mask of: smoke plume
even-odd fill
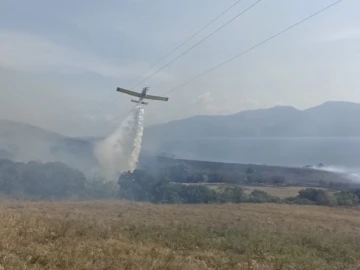
[[[318,167],[311,167],[311,168],[322,171],[326,171],[343,175],[344,176],[350,181],[356,183],[360,183],[360,169],[353,168],[349,168],[338,166],[324,166],[320,168]]]
[[[122,172],[135,170],[138,161],[141,147],[143,132],[144,108],[140,105],[137,106],[126,118],[120,125],[117,130],[96,146],[95,150],[95,154],[108,179],[116,179]]]

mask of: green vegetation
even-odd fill
[[[280,199],[284,199],[288,197],[296,197],[298,194],[300,190],[305,189],[310,187],[306,186],[273,186],[269,185],[267,186],[241,186],[247,194],[249,194],[256,189],[259,190],[263,191],[273,196],[279,197]],[[332,190],[331,189],[323,188],[324,190],[332,192]]]
[[[0,159],[0,195],[18,199],[45,200],[60,200],[76,198],[101,199],[115,197],[117,193],[117,183],[109,182],[105,179],[99,176],[95,176],[87,180],[83,173],[78,170],[73,169],[62,163],[58,162],[51,162],[45,163],[32,161],[27,163],[15,162],[4,159]]]
[[[204,204],[241,203],[279,203],[336,206],[353,206],[359,204],[360,189],[345,189],[335,192],[322,189],[310,188],[301,189],[296,196],[278,198],[255,186],[251,192],[247,192],[241,185],[224,182],[216,188],[212,188],[207,185],[219,181],[223,181],[223,175],[215,173],[204,174],[194,173],[182,166],[166,168],[156,174],[142,170],[136,170],[132,173],[126,172],[120,176],[118,183],[106,181],[103,177],[96,175],[90,179],[86,179],[83,173],[58,162],[41,163],[32,161],[27,163],[15,162],[7,160],[0,160],[0,193],[14,198],[25,199],[45,200],[86,199],[100,199],[119,198],[133,201],[169,204]],[[284,180],[281,176],[277,177],[272,176],[271,181],[276,187],[283,186]],[[254,174],[253,168],[247,168],[245,172],[247,181],[249,181],[249,176]]]
[[[270,195],[264,191],[255,189],[249,195],[239,186],[221,186],[216,189],[212,189],[205,185],[200,185],[176,183],[172,182],[168,179],[162,179],[158,180],[151,175],[141,170],[136,170],[132,173],[128,172],[121,174],[119,181],[119,197],[128,200],[143,201],[155,203],[182,203],[189,204],[202,203],[206,204],[213,203],[278,203],[333,206],[351,206],[359,204],[359,199],[360,189],[350,190],[333,193],[322,189],[308,188],[299,191],[298,195],[294,197],[289,197],[282,199],[278,197]]]
[[[18,197],[48,199],[61,199],[68,198],[75,195],[79,195],[84,191],[86,179],[83,173],[77,170],[75,170],[61,163],[56,162],[42,163],[33,161],[26,163],[14,162],[7,160],[0,160],[0,192]]]
[[[123,173],[117,182],[109,182],[97,174],[89,180],[80,172],[60,163],[48,163],[34,162],[24,163],[0,160],[0,192],[3,196],[39,200],[52,200],[81,199],[83,202],[14,202],[5,198],[0,201],[0,269],[27,269],[31,270],[48,269],[198,269],[202,270],[219,269],[257,269],[261,270],[296,269],[357,269],[360,263],[359,207],[360,189],[331,190],[309,187],[300,189],[296,196],[276,197],[261,189],[270,185],[253,185],[249,192],[238,183],[226,182],[228,175],[214,172],[195,172],[191,170],[177,178],[174,172],[169,175],[169,167],[155,171],[139,170]],[[286,188],[286,178],[270,176],[274,188]],[[244,170],[244,175],[255,175],[255,170]],[[114,200],[94,202],[84,200],[110,199]],[[209,184],[218,182],[214,189]],[[323,206],[348,206],[344,207],[327,207]],[[130,203],[126,200],[138,201]]]

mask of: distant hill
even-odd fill
[[[225,182],[231,179],[245,186],[247,182],[242,182],[247,178],[246,171],[251,168],[251,174],[253,179],[275,179],[284,178],[284,185],[299,186],[319,186],[320,183],[325,181],[328,183],[356,188],[360,188],[360,181],[355,181],[345,172],[328,171],[324,166],[303,167],[305,168],[260,165],[248,164],[228,163],[179,159],[175,158],[147,156],[140,157],[139,168],[156,175],[167,174],[176,171],[179,175],[178,179],[187,174],[191,175],[198,174],[204,175],[221,174],[224,178],[221,179]],[[255,186],[259,184],[251,183]]]
[[[360,115],[360,104],[345,102],[327,102],[323,104],[306,110],[298,110],[292,107],[282,106],[277,106],[272,108],[266,109],[245,111],[231,115],[220,116],[216,115],[196,116],[163,124],[151,126],[145,129],[145,143],[159,143],[159,141],[177,140],[187,138],[195,139],[221,137],[221,138],[232,137],[289,137],[360,137],[360,127],[359,123]]]
[[[213,161],[275,165],[298,166],[323,163],[327,165],[348,167],[355,171],[360,172],[359,162],[360,156],[360,127],[359,123],[360,111],[360,104],[345,102],[327,102],[318,106],[304,110],[299,110],[295,108],[286,106],[278,106],[266,109],[244,111],[236,114],[220,116],[216,115],[196,116],[185,119],[148,127],[144,131],[143,149],[153,153],[162,153],[179,158]]]
[[[286,144],[282,142],[257,142],[251,145],[244,142],[240,145],[234,138],[284,138],[307,137],[317,138],[330,137],[360,137],[360,104],[345,102],[327,102],[321,105],[305,110],[299,110],[292,107],[278,106],[269,109],[253,110],[222,116],[217,115],[197,116],[145,128],[142,153],[152,154],[162,152],[176,156],[202,160],[233,161],[241,163],[251,162],[265,164],[284,164],[283,160],[298,164],[317,164],[322,162],[336,164],[350,164],[357,167],[357,156],[353,153],[360,153],[360,149],[350,143],[346,145],[342,144],[333,145],[330,141],[326,146],[316,143],[312,144],[305,142],[295,147],[293,142]],[[8,121],[0,119],[0,158],[5,158],[22,161],[36,160],[47,161],[59,161],[87,172],[98,165],[93,153],[94,143],[102,138],[71,138],[33,126],[26,124]],[[220,137],[222,141],[215,141]]]
[[[90,141],[83,139],[70,138],[53,132],[47,131],[31,125],[3,120],[0,120],[0,158],[5,158],[13,160],[24,161],[36,160],[45,161],[58,161],[63,162],[73,167],[80,169],[87,172],[96,162],[93,155],[93,145]]]

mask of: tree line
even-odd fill
[[[133,172],[126,172],[120,175],[118,182],[111,182],[98,175],[88,178],[80,171],[58,162],[49,162],[45,163],[33,161],[27,163],[5,160],[0,160],[0,195],[9,196],[15,198],[28,199],[59,200],[75,198],[86,199],[97,199],[114,198],[145,202],[177,204],[182,203],[187,204],[206,203],[275,203],[341,206],[359,205],[360,189],[346,189],[342,191],[330,192],[322,189],[308,188],[300,191],[297,196],[283,199],[273,196],[263,191],[256,189],[249,194],[239,185],[224,182],[213,189],[205,183],[221,183],[221,174],[192,174],[194,178],[203,179],[198,181],[189,181],[190,172],[183,174],[183,168],[171,168],[171,173],[154,174],[147,171],[138,169]],[[283,178],[279,177],[271,179],[274,185],[281,185]],[[249,176],[254,173],[249,169],[244,173]]]
[[[261,186],[265,185],[278,186],[296,185],[301,186],[321,187],[335,189],[347,189],[353,187],[360,188],[360,184],[349,183],[344,175],[324,171],[316,170],[309,168],[296,168],[278,167],[261,165],[220,163],[218,162],[211,162],[188,160],[179,160],[178,159],[160,158],[149,158],[141,160],[139,168],[145,171],[159,179],[168,178],[173,182],[182,183],[219,183],[239,185]]]
[[[114,197],[117,193],[116,189],[117,187],[116,183],[110,182],[100,176],[96,175],[88,180],[83,173],[64,164],[59,162],[50,162],[44,163],[36,161],[31,161],[26,163],[20,162],[15,162],[5,159],[0,159],[0,195],[21,199],[52,199],[57,200],[73,198],[91,198],[96,199]]]
[[[263,191],[255,189],[248,195],[241,186],[236,185],[220,186],[215,189],[210,188],[208,185],[196,184],[187,184],[175,182],[168,178],[158,179],[142,170],[136,170],[133,172],[126,172],[121,175],[118,182],[119,186],[119,191],[118,196],[123,199],[147,202],[177,204],[182,203],[193,204],[200,203],[204,204],[215,203],[279,203],[309,205],[340,206],[349,206],[358,205],[360,201],[360,189],[356,189],[336,192],[330,192],[323,189],[311,188],[300,190],[297,196],[283,199],[269,194]]]

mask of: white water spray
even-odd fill
[[[143,132],[144,108],[138,104],[134,111],[132,111],[120,125],[116,131],[109,136],[102,142],[95,147],[95,154],[102,168],[109,179],[116,179],[120,173],[127,171],[134,171],[137,165],[141,148]]]

